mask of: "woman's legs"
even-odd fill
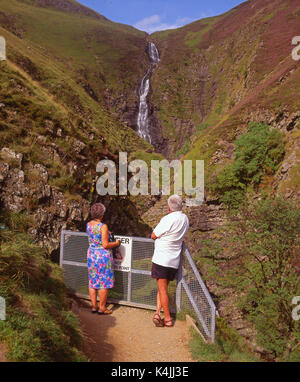
[[[97,289],[89,288],[89,292],[90,298],[92,304],[92,308],[95,309],[97,309]]]
[[[105,311],[106,309],[106,305],[108,293],[108,289],[99,289],[99,297],[100,301],[99,305],[100,311]]]
[[[171,319],[169,307],[168,287],[169,281],[170,280],[164,279],[157,279],[158,289],[157,306],[157,312],[161,312],[158,309],[162,307],[164,312],[164,317],[165,321],[170,321]]]
[[[106,309],[106,305],[108,293],[108,289],[99,289],[99,298],[100,302],[99,305],[100,311],[105,311]],[[92,308],[95,309],[97,309],[97,289],[89,288],[89,293],[92,304]]]

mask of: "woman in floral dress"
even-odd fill
[[[106,309],[106,304],[108,292],[108,289],[113,288],[114,284],[113,259],[112,250],[110,249],[120,246],[120,241],[118,240],[114,242],[109,242],[109,232],[106,224],[102,223],[102,219],[105,212],[105,206],[100,203],[96,203],[91,208],[91,214],[92,220],[87,225],[87,231],[89,242],[89,247],[87,255],[89,282],[89,293],[92,304],[92,313],[105,314],[112,314],[111,310]],[[97,311],[97,290],[99,290],[99,297],[100,301],[99,308]]]

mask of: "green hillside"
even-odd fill
[[[102,106],[119,107],[118,103],[110,105],[112,99],[119,98],[119,104],[129,97],[127,103],[135,101],[132,91],[145,69],[147,58],[144,52],[146,34],[138,31],[131,27],[96,18],[74,13],[64,12],[58,9],[33,6],[28,2],[13,1],[9,2],[1,0],[0,26],[4,28],[1,32],[7,40],[9,60],[15,62],[37,80],[52,93],[56,94],[53,79],[58,78],[67,82],[70,77],[83,89],[88,96]]]
[[[141,139],[137,135],[120,117],[119,104],[128,109],[137,98],[133,91],[144,70],[143,63],[147,58],[144,52],[145,42],[145,34],[129,27],[111,22],[104,18],[66,12],[59,9],[31,5],[35,2],[1,1],[0,26],[0,34],[6,38],[8,60],[1,63],[1,122],[1,145],[23,156],[20,170],[25,172],[25,186],[33,183],[39,174],[32,174],[32,167],[41,164],[45,167],[50,185],[66,196],[67,200],[81,201],[81,197],[90,198],[96,175],[95,171],[97,162],[105,156],[116,161],[115,152],[126,151],[134,156],[136,151],[144,151],[153,152],[153,148]],[[30,195],[27,212],[31,212],[39,207],[39,201],[32,203]],[[22,210],[26,205],[16,206],[15,210]],[[17,167],[12,159],[11,168]],[[7,155],[2,153],[3,161]]]
[[[206,177],[207,181],[221,167],[232,159],[232,143],[241,133],[246,132],[248,123],[254,121],[266,123],[281,130],[286,136],[286,158],[295,157],[291,164],[291,174],[279,182],[275,179],[271,182],[280,192],[297,194],[299,190],[299,97],[300,67],[297,61],[292,60],[292,38],[298,34],[300,19],[299,2],[282,0],[271,1],[253,0],[241,4],[223,15],[200,20],[178,29],[154,33],[152,37],[161,52],[161,61],[152,81],[153,95],[151,100],[155,106],[155,115],[164,138],[169,142],[165,152],[169,157],[180,156],[189,159],[204,159],[206,163]]]

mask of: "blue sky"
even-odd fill
[[[171,29],[179,27],[202,18],[214,16],[225,12],[245,1],[243,0],[79,0],[79,2],[97,11],[109,19],[113,21],[134,26],[138,29],[143,30],[149,33],[159,30]]]

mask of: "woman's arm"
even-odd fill
[[[155,239],[156,241],[157,237],[154,233],[155,232],[152,232],[151,237],[154,241]]]
[[[115,242],[109,242],[109,235],[108,226],[105,224],[103,224],[101,228],[102,246],[106,249],[111,249],[119,246],[120,244],[120,240],[116,240]]]

